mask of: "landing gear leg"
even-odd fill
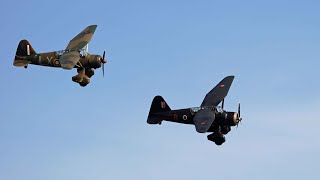
[[[224,140],[226,140],[224,136],[221,132],[221,128],[220,126],[216,126],[214,129],[213,133],[207,136],[208,140],[213,141],[215,144],[220,146],[221,145],[226,141]]]
[[[79,68],[77,69],[78,73],[77,75],[72,77],[72,80],[77,83],[81,83],[83,80],[83,78],[85,74],[85,69],[83,68]]]

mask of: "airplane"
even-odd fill
[[[67,46],[65,50],[49,52],[45,53],[36,53],[36,52],[31,45],[27,40],[21,40],[18,46],[13,64],[14,66],[27,68],[29,64],[44,66],[62,68],[68,70],[75,68],[77,68],[78,74],[72,77],[72,80],[77,83],[83,87],[90,83],[90,79],[94,74],[94,69],[100,68],[102,65],[103,77],[104,75],[104,65],[107,61],[105,58],[105,51],[103,52],[103,56],[91,54],[88,53],[88,45],[98,25],[91,25],[86,28],[71,40]]]
[[[147,124],[157,124],[161,125],[162,121],[168,121],[178,123],[195,125],[196,131],[199,133],[214,132],[206,137],[209,141],[213,141],[217,145],[222,145],[225,141],[225,135],[231,131],[231,126],[237,126],[242,119],[240,116],[240,102],[238,105],[238,112],[230,112],[224,110],[224,100],[227,95],[233,81],[234,76],[227,76],[212,89],[205,97],[200,107],[195,107],[183,109],[172,110],[166,102],[161,96],[155,96],[152,102],[147,120]],[[220,104],[221,102],[221,106],[217,106]]]

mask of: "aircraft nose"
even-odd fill
[[[94,64],[95,68],[100,68],[101,66],[101,56],[98,55],[98,57],[97,55],[94,62],[95,66]]]

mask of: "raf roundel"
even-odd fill
[[[59,60],[57,59],[56,58],[53,62],[54,66],[61,66]]]
[[[188,116],[187,115],[183,115],[182,118],[183,120],[187,120],[188,118]]]

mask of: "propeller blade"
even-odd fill
[[[104,60],[105,59],[105,55],[106,51],[104,49],[104,51],[102,59]]]
[[[239,117],[241,117],[240,112],[240,103],[239,101],[238,108],[238,113]]]
[[[104,64],[103,62],[102,68],[103,74],[103,78],[104,76]]]

